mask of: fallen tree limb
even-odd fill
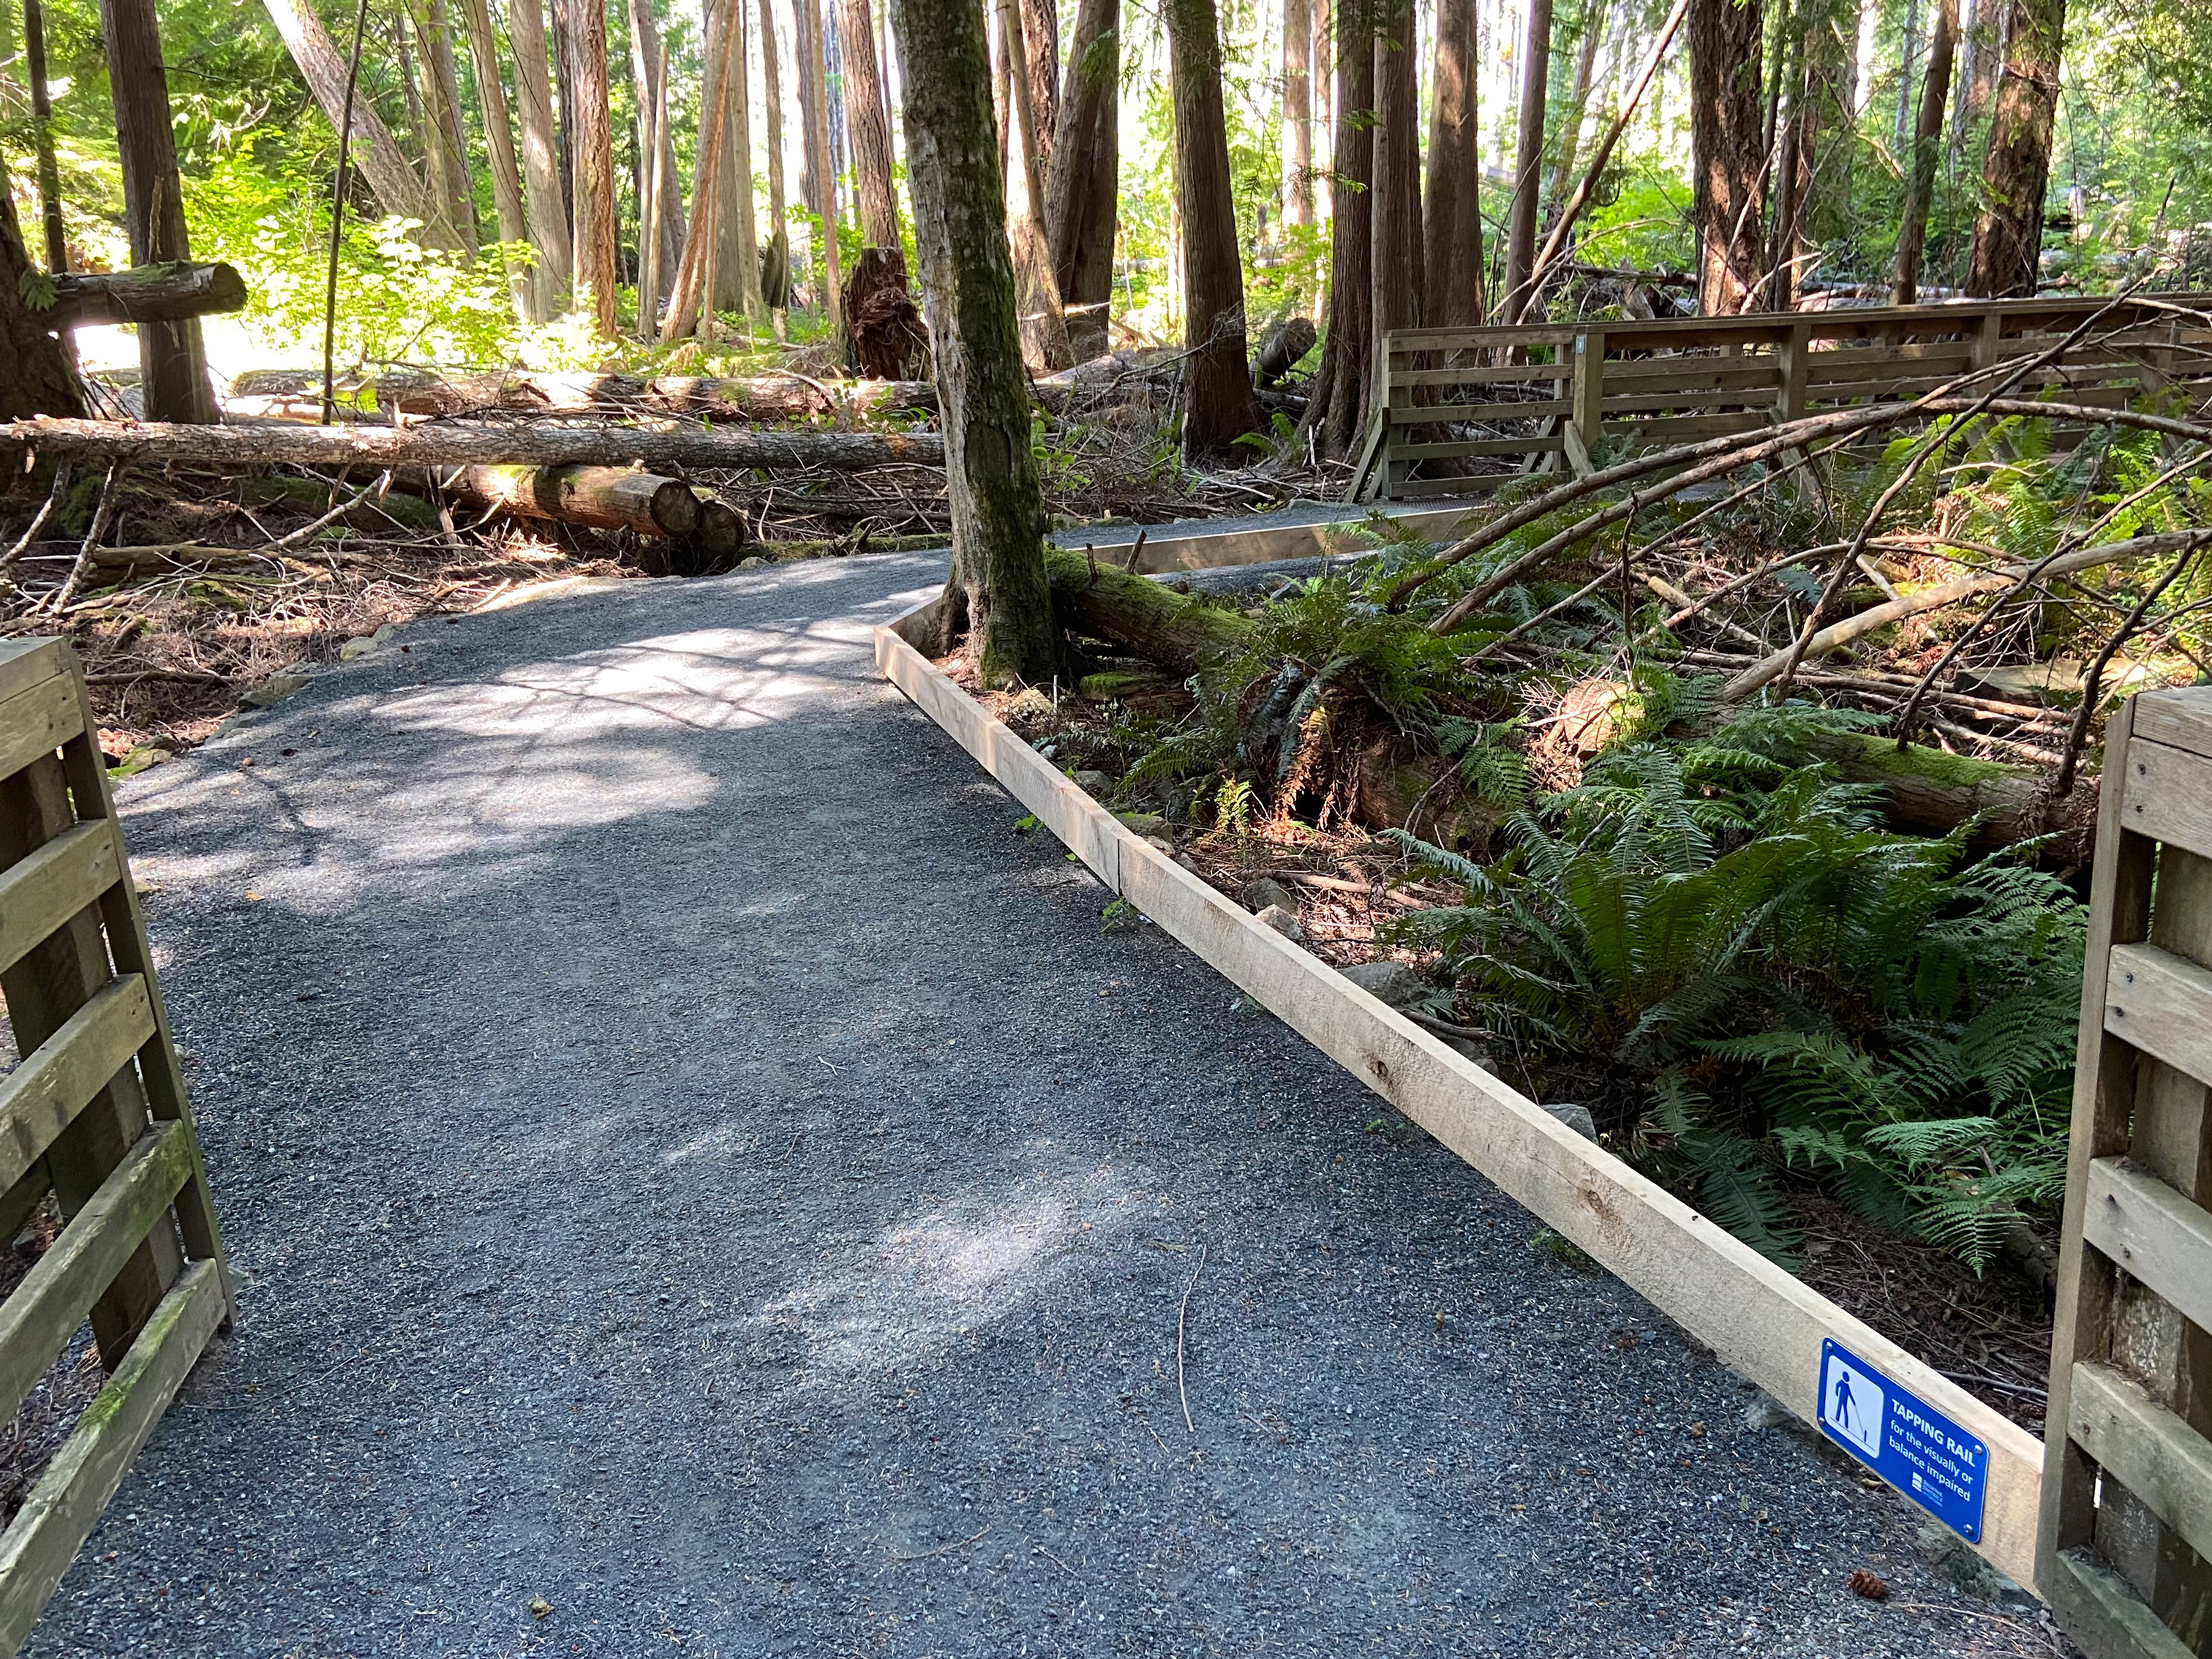
[[[652,431],[623,426],[577,428],[453,424],[400,428],[270,425],[246,428],[37,417],[0,426],[0,454],[43,449],[61,456],[242,469],[259,465],[447,467],[483,465],[642,466],[649,470],[862,470],[893,465],[943,465],[943,443],[937,435],[810,431],[742,431],[726,428]]]
[[[96,325],[173,321],[242,310],[248,294],[240,272],[227,263],[197,264],[181,261],[151,264],[111,274],[65,273],[54,276],[55,302],[40,318],[48,327],[62,331]]]
[[[689,485],[659,475],[611,467],[585,465],[542,467],[482,465],[462,468],[445,485],[452,499],[483,512],[503,510],[520,517],[600,529],[627,530],[658,538],[688,541],[700,531],[702,502]]]
[[[2113,562],[2168,552],[2190,550],[2212,544],[2212,529],[2166,532],[2087,548],[2036,563],[2017,564],[1941,583],[1875,606],[1814,633],[1799,654],[1796,644],[1770,654],[1729,680],[1720,693],[1723,702],[1735,702],[1752,695],[1778,677],[1797,654],[1802,661],[1824,656],[1891,623],[1984,594],[2006,592],[2030,574],[2053,580]]]
[[[826,415],[865,420],[872,416],[937,411],[938,387],[927,381],[866,380],[826,383],[793,374],[774,374],[744,379],[668,376],[648,379],[609,374],[559,374],[507,371],[449,376],[412,371],[381,374],[374,383],[378,408],[416,415],[448,416],[489,408],[579,412],[643,406],[671,413],[704,414],[765,422],[807,419]],[[233,396],[252,395],[251,377],[240,377],[232,386]]]

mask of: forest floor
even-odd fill
[[[1999,1595],[1906,1504],[1794,1426],[1616,1281],[1558,1249],[1527,1213],[1155,931],[1102,927],[1104,892],[872,669],[868,629],[942,580],[937,557],[880,554],[678,582],[614,581],[522,605],[419,623],[119,790],[242,1296],[239,1328],[188,1382],[32,1637],[27,1653],[1213,1652],[2030,1655],[2062,1650],[2032,1602]],[[1862,1568],[1887,1582],[1881,1602],[1846,1588]]]

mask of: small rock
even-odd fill
[[[311,676],[302,673],[278,673],[245,694],[240,702],[246,707],[262,708],[272,707],[305,688],[310,682]]]
[[[1173,842],[1166,836],[1158,835],[1149,835],[1143,837],[1146,844],[1163,854],[1172,857],[1176,850]]]
[[[1120,813],[1115,815],[1125,827],[1141,838],[1150,838],[1156,836],[1165,836],[1169,830],[1168,820],[1162,815],[1147,813]]]
[[[1295,914],[1279,906],[1270,906],[1257,913],[1255,920],[1295,942],[1303,943],[1305,937]]]
[[[764,556],[752,555],[739,560],[738,568],[756,568],[766,566],[769,562]]]
[[[1565,1126],[1588,1139],[1594,1140],[1597,1139],[1597,1133],[1592,1115],[1586,1107],[1578,1103],[1540,1103],[1542,1109]]]
[[[541,1595],[532,1595],[528,1605],[529,1611],[534,1618],[541,1620],[548,1617],[553,1611],[552,1606]]]
[[[1298,898],[1287,885],[1270,877],[1261,877],[1247,884],[1242,891],[1241,900],[1245,908],[1256,913],[1272,907],[1279,907],[1296,915],[1299,908]]]
[[[372,634],[347,641],[341,647],[339,653],[341,660],[354,660],[374,651],[388,642],[398,630],[398,624],[388,623],[378,627]]]
[[[1419,1004],[1430,994],[1431,988],[1418,970],[1403,963],[1392,959],[1352,965],[1340,970],[1344,977],[1390,1006],[1402,1009]]]
[[[1101,796],[1111,790],[1113,781],[1109,774],[1092,769],[1077,769],[1073,775],[1073,781],[1078,787],[1094,798]]]

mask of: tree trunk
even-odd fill
[[[763,305],[752,185],[749,81],[744,0],[726,0],[713,11],[712,52],[724,46],[723,34],[729,33],[722,114],[724,127],[717,177],[720,196],[716,218],[716,307],[749,317],[758,316]]]
[[[36,414],[72,416],[82,415],[82,392],[64,342],[44,318],[28,310],[23,298],[23,277],[34,268],[21,235],[5,172],[4,159],[0,159],[0,417],[13,419]]]
[[[62,210],[45,46],[44,12],[40,0],[24,0],[26,73],[28,79],[38,185],[48,274],[56,276],[68,270],[69,264]],[[0,11],[4,11],[4,0],[0,0]]]
[[[671,123],[667,50],[650,0],[629,0],[633,72],[638,90],[642,140],[640,233],[640,337],[657,336],[659,303],[667,298],[682,252],[684,226],[680,173],[676,161]]]
[[[1311,0],[1282,0],[1281,52],[1281,191],[1283,222],[1287,225],[1310,228],[1313,223],[1312,154]]]
[[[1550,58],[1553,0],[1528,0],[1521,62],[1521,86],[1515,183],[1508,215],[1508,248],[1499,320],[1509,325],[1518,323],[1529,307],[1538,225]]]
[[[1978,0],[1974,7],[1974,21],[1967,35],[1970,54],[1964,114],[1966,125],[1979,122],[1987,112],[1996,92],[2000,66],[2003,60],[2007,44],[2003,34],[2008,13],[2002,0],[1990,0],[1986,6]]]
[[[459,0],[488,149],[500,241],[508,244],[526,244],[530,236],[501,64],[501,57],[487,0]],[[509,270],[510,291],[519,315],[534,321],[532,276],[519,264]]]
[[[463,118],[457,68],[452,44],[452,32],[445,0],[425,0],[425,11],[418,25],[417,40],[423,52],[426,89],[430,100],[430,128],[437,136],[436,156],[443,172],[447,217],[465,251],[474,254],[479,246],[473,187],[470,174],[465,122]]]
[[[1439,0],[1426,196],[1425,300],[1426,320],[1434,326],[1479,325],[1485,320],[1483,231],[1480,216],[1479,7],[1476,0]]]
[[[152,0],[102,0],[100,10],[122,167],[127,230],[134,265],[191,259],[161,46]],[[197,318],[179,321],[142,324],[138,331],[145,408],[149,418],[201,422],[216,419],[216,407]]]
[[[2010,0],[2004,61],[1983,175],[1984,198],[1988,204],[1976,224],[1966,281],[1966,292],[1978,297],[2033,296],[2038,287],[2045,209],[2065,21],[2065,0]]]
[[[1852,114],[1856,40],[1856,0],[1801,0],[1801,33],[1803,43],[1804,91],[1802,118],[1796,121],[1796,179],[1791,191],[1796,222],[1789,228],[1794,270],[1800,283],[1821,249],[1850,234],[1851,185],[1856,136]]]
[[[1058,666],[1058,641],[1042,552],[1047,522],[1030,435],[1012,264],[1003,233],[1006,215],[992,102],[992,73],[982,0],[890,0],[903,80],[904,118],[918,255],[940,388],[954,549],[945,609],[949,633],[965,630],[974,644],[981,680],[990,687],[1045,680]]]
[[[1794,255],[1802,216],[1801,157],[1806,125],[1804,116],[1807,80],[1803,33],[1805,0],[1797,0],[1786,10],[1778,58],[1777,106],[1784,84],[1788,97],[1787,116],[1769,143],[1772,158],[1771,210],[1761,297],[1767,310],[1785,311],[1796,309],[1801,269]]]
[[[662,472],[702,468],[863,471],[889,465],[943,465],[947,444],[933,434],[687,427],[662,431],[598,426],[569,428],[458,423],[404,428],[276,424],[244,427],[51,419],[0,425],[0,453],[15,467],[27,450],[76,458],[202,465],[227,470],[260,465],[424,467],[484,465],[641,466]],[[1021,455],[1029,457],[1026,393],[1019,397]]]
[[[1047,204],[1048,238],[1073,358],[1085,362],[1108,351],[1117,219],[1120,81],[1119,0],[1080,0],[1068,60]]]
[[[1376,116],[1372,252],[1374,325],[1377,338],[1393,330],[1421,326],[1424,314],[1420,288],[1425,273],[1419,172],[1418,81],[1413,0],[1376,0],[1373,46]]]
[[[538,257],[532,272],[535,319],[543,321],[564,313],[569,306],[573,276],[573,253],[562,185],[560,141],[556,131],[542,0],[508,0],[509,35],[514,54],[515,112],[521,135],[526,211],[530,241]],[[304,0],[270,0],[270,3],[301,3]]]
[[[835,397],[812,380],[783,374],[738,380],[672,375],[647,378],[598,373],[543,373],[508,370],[448,376],[420,371],[391,371],[375,377],[377,406],[413,416],[456,416],[490,409],[526,412],[569,412],[623,416],[648,412],[714,416],[763,424],[831,416],[840,422],[939,410],[934,384],[925,381],[872,381],[837,388]],[[280,374],[241,375],[234,386],[240,394],[262,383],[283,391],[298,378]],[[1040,402],[1049,404],[1052,387],[1039,386]]]
[[[478,465],[461,468],[445,485],[452,498],[483,511],[501,509],[521,517],[599,529],[627,529],[645,536],[680,540],[692,538],[700,528],[702,503],[691,487],[670,477],[623,468],[575,465],[557,466]]]
[[[1692,0],[1688,15],[1694,188],[1693,216],[1699,241],[1699,312],[1711,317],[1739,315],[1753,303],[1760,276],[1762,240],[1759,196],[1764,162],[1759,85],[1763,31],[1759,0]]]
[[[1936,0],[1937,10],[1929,43],[1929,58],[1915,129],[1911,165],[1898,239],[1893,302],[1899,307],[1916,304],[1933,185],[1941,153],[1943,121],[1948,100],[1958,24],[1959,0]]]
[[[1374,342],[1371,278],[1374,53],[1361,0],[1336,0],[1336,92],[1330,198],[1332,246],[1326,345],[1305,419],[1317,449],[1333,457],[1346,457],[1364,437],[1370,412],[1368,389]]]
[[[890,123],[872,46],[873,30],[869,0],[837,0],[841,43],[861,42],[862,50],[847,52],[844,76],[845,105],[848,141],[864,246],[888,250],[903,263],[894,185]]]
[[[770,229],[763,265],[763,295],[779,340],[785,335],[785,314],[791,302],[791,278],[784,156],[784,129],[780,54],[771,0],[760,0],[761,35]]]
[[[356,93],[349,155],[386,214],[427,221],[431,209],[422,181],[365,94]],[[334,131],[343,123],[349,65],[307,0],[264,0],[265,7],[300,73]]]
[[[660,337],[665,343],[696,334],[709,337],[714,326],[711,313],[718,288],[719,217],[725,203],[712,182],[721,177],[722,158],[730,125],[727,117],[731,58],[744,49],[738,30],[711,24],[707,35],[714,46],[706,63],[690,216],[684,254],[675,276]],[[724,0],[723,14],[734,8],[735,0]]]
[[[1032,374],[1048,374],[1072,366],[1074,360],[1042,221],[1043,195],[1035,138],[1039,129],[1021,29],[1018,0],[996,0],[1000,71],[1006,98],[1006,119],[1004,137],[1006,161],[1007,231],[1015,275],[1025,365]]]
[[[793,0],[797,29],[794,41],[804,129],[805,194],[808,207],[818,218],[816,255],[823,264],[823,289],[818,295],[826,319],[834,329],[842,315],[841,252],[838,241],[837,181],[830,137],[827,76],[819,0]]]
[[[555,0],[563,21],[575,111],[574,222],[575,229],[576,280],[590,292],[598,334],[610,339],[617,333],[617,251],[608,81],[608,45],[604,8],[594,0]]]
[[[1185,343],[1182,443],[1185,455],[1194,458],[1233,454],[1236,439],[1262,427],[1250,380],[1242,270],[1226,135],[1219,45],[1214,0],[1166,0],[1177,183],[1184,246]]]
[[[1040,180],[1050,179],[1060,112],[1061,79],[1059,51],[1060,30],[1057,0],[1018,0],[1023,43],[1022,60],[1026,71],[1036,175]],[[1042,196],[1038,192],[1041,215]]]
[[[1581,132],[1586,118],[1594,80],[1596,53],[1607,20],[1605,0],[1583,0],[1576,63],[1567,106],[1557,119],[1549,185],[1543,198],[1556,206],[1566,200],[1579,152]]]

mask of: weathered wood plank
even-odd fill
[[[2082,1229],[2086,1242],[2168,1302],[2202,1328],[2212,1329],[2212,1215],[2158,1178],[2118,1158],[2103,1156],[2091,1162]]]
[[[12,698],[41,681],[63,672],[62,641],[53,637],[0,641],[0,702]]]
[[[1393,461],[1413,462],[1425,459],[1457,459],[1533,454],[1560,450],[1565,447],[1565,438],[1556,435],[1547,437],[1393,445],[1390,453]]]
[[[187,1268],[161,1301],[109,1381],[88,1407],[0,1540],[0,1654],[15,1652],[116,1490],[133,1458],[168,1405],[222,1317],[224,1304],[216,1264],[209,1261]]]
[[[1449,404],[1390,408],[1389,417],[1393,428],[1449,422],[1479,423],[1511,419],[1538,419],[1567,411],[1571,404],[1566,398],[1547,398],[1478,404]]]
[[[12,1415],[29,1390],[67,1345],[93,1304],[167,1210],[191,1173],[189,1138],[181,1124],[155,1123],[89,1201],[80,1210],[0,1308],[0,1416]]]
[[[118,879],[121,866],[119,846],[112,823],[96,819],[65,830],[0,873],[0,972],[7,969],[93,903]]]
[[[1676,417],[1664,416],[1606,421],[1604,428],[1606,434],[1628,436],[1639,442],[1669,445],[1741,432],[1771,424],[1768,412],[1764,410],[1737,414]]]
[[[2076,1365],[2069,1419],[2069,1432],[2108,1476],[2117,1480],[2200,1554],[2212,1557],[2212,1443],[2172,1412],[2155,1401],[2142,1386],[2106,1366],[2087,1361]]]
[[[2142,693],[2136,699],[2135,731],[2143,738],[2212,760],[2212,687],[2203,686]]]
[[[1438,479],[1407,479],[1395,482],[1391,488],[1395,497],[1411,500],[1484,495],[1526,476],[1517,471]]]
[[[51,753],[82,729],[82,717],[73,694],[74,687],[66,676],[57,674],[44,678],[0,702],[0,776],[10,775],[44,754]]]
[[[1477,386],[1557,380],[1568,372],[1565,365],[1550,363],[1523,363],[1419,369],[1393,368],[1389,381],[1393,388],[1437,386]]]
[[[2083,1552],[2068,1551],[2057,1557],[2044,1593],[2068,1631],[2094,1652],[2097,1659],[2196,1659],[2191,1650],[2169,1631],[2124,1581]]]
[[[2115,947],[2107,987],[2105,1020],[2106,1031],[2204,1081],[2212,1083],[2212,970],[2154,945],[2144,944]]]
[[[1672,410],[1755,410],[1764,417],[1771,409],[1780,384],[1778,377],[1769,374],[1757,383],[1746,386],[1698,390],[1680,390],[1616,396],[1609,385],[1602,401],[1602,416],[1610,418]]]
[[[133,973],[108,984],[0,1083],[0,1188],[12,1188],[155,1032],[154,1020],[143,977]]]
[[[2212,769],[2200,756],[2158,742],[2141,738],[2127,745],[2122,793],[2126,828],[2151,839],[2178,845],[2200,855],[2212,856]]]

